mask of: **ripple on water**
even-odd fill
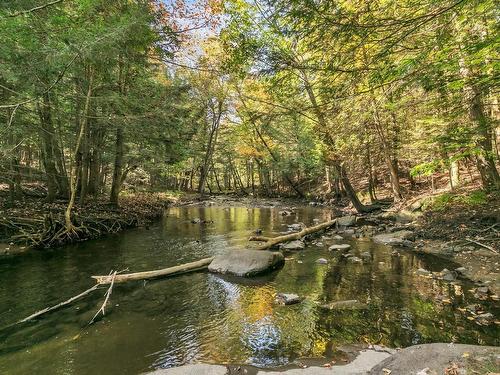
[[[396,347],[426,342],[454,342],[499,345],[499,326],[478,326],[457,309],[477,303],[486,311],[498,314],[498,306],[476,300],[469,290],[472,285],[465,280],[456,285],[417,276],[413,272],[420,267],[435,271],[455,266],[438,258],[401,251],[401,256],[392,258],[390,249],[370,242],[345,238],[353,254],[370,253],[372,260],[369,264],[349,264],[339,253],[326,250],[335,240],[324,238],[322,247],[310,246],[300,253],[291,254],[283,269],[263,278],[244,280],[203,273],[198,273],[162,280],[117,285],[113,293],[107,316],[92,327],[85,326],[102,302],[103,291],[97,292],[73,306],[48,315],[36,322],[18,326],[13,330],[0,330],[0,373],[19,374],[35,372],[39,374],[72,373],[136,374],[153,368],[175,366],[194,361],[244,363],[265,367],[283,365],[301,356],[324,356],[342,344],[375,343]],[[296,216],[281,217],[278,209],[261,209],[202,207],[172,208],[167,218],[149,230],[139,229],[47,252],[30,252],[18,257],[0,260],[0,326],[5,326],[35,311],[76,294],[92,285],[89,275],[107,273],[112,269],[129,269],[135,271],[163,268],[247,246],[247,239],[257,227],[267,235],[275,235],[292,222],[312,223],[314,218],[329,219],[331,212],[310,207],[298,209]],[[321,305],[353,298],[367,304],[364,308],[324,310]],[[295,293],[305,298],[302,303],[290,306],[277,305],[274,300],[278,292]],[[209,225],[191,224],[194,216],[215,221]],[[316,264],[319,257],[329,260],[327,265]]]

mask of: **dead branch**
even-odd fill
[[[111,282],[109,287],[105,295],[105,299],[101,307],[96,313],[88,324],[89,325],[93,324],[97,316],[102,312],[102,316],[106,315],[105,314],[105,308],[109,300],[113,287],[116,275],[117,275],[117,271],[115,271],[111,274],[110,272],[111,280]]]
[[[272,247],[280,243],[300,239],[305,236],[328,228],[336,224],[337,220],[335,219],[322,223],[315,226],[304,228],[302,231],[272,238],[267,239],[267,241],[263,237],[258,241],[265,241],[265,243],[257,247],[258,250],[264,250]]]
[[[35,313],[17,322],[16,324],[22,323],[33,319],[51,311],[52,311],[56,310],[73,302],[89,294],[93,291],[98,289],[100,285],[101,284],[97,284],[92,287],[77,295],[69,299],[51,307],[46,308]]]
[[[469,238],[466,238],[467,241],[475,244],[482,247],[487,249],[497,254],[499,253],[493,248],[487,245],[481,243],[477,241],[473,240]]]
[[[118,283],[135,280],[139,280],[152,279],[167,276],[173,276],[201,270],[208,268],[208,265],[215,259],[211,257],[209,258],[205,258],[197,261],[163,269],[151,271],[140,272],[128,274],[118,275],[114,277],[110,275],[96,276],[91,276],[96,280],[98,284],[103,284]]]

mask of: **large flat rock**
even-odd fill
[[[148,373],[148,375],[192,375],[196,374],[203,375],[225,375],[229,373],[225,366],[205,364],[192,364],[166,369],[162,369],[158,370]]]
[[[276,252],[257,250],[236,250],[217,256],[207,268],[211,272],[246,277],[256,276],[279,268],[284,264],[284,257],[280,252]]]
[[[384,369],[390,370],[392,374],[444,374],[447,367],[450,367],[450,363],[455,363],[462,369],[467,366],[467,360],[476,357],[481,357],[486,358],[491,355],[494,361],[500,354],[500,348],[494,347],[481,346],[461,344],[437,343],[412,346],[404,349],[392,355],[375,366],[370,370],[369,374],[376,375],[382,374]]]

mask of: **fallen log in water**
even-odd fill
[[[280,243],[286,242],[294,240],[298,240],[305,236],[328,228],[336,224],[337,220],[338,219],[334,219],[327,222],[322,223],[315,226],[304,228],[302,231],[280,236],[271,238],[260,236],[249,237],[249,241],[261,241],[266,242],[255,249],[262,250],[268,249]]]
[[[158,270],[116,275],[114,278],[114,283],[120,283],[128,281],[151,279],[168,276],[173,276],[201,270],[208,268],[208,265],[215,259],[212,257],[206,258],[193,262]],[[100,276],[92,276],[99,285],[106,284],[110,284],[113,280],[113,275],[102,275]]]
[[[23,319],[18,321],[16,324],[17,324],[32,320],[42,315],[47,313],[58,309],[64,306],[68,305],[77,300],[85,296],[98,289],[100,285],[98,284],[97,284],[92,287],[77,295],[69,299],[51,307],[48,307],[33,314]]]

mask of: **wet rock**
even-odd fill
[[[439,272],[437,276],[445,281],[454,281],[456,278],[455,274],[451,271],[445,268],[440,273]]]
[[[278,293],[276,296],[276,302],[283,305],[289,305],[296,304],[301,302],[301,298],[296,294],[290,293]]]
[[[402,245],[403,246],[408,248],[412,248],[415,247],[415,243],[413,241],[407,240],[403,240]]]
[[[192,222],[190,223],[197,224],[201,223],[201,219],[199,218],[195,218],[190,221]]]
[[[459,267],[455,269],[455,273],[456,272],[461,275],[464,275],[466,273],[467,269],[464,267]]]
[[[336,235],[332,237],[332,239],[337,240],[343,240],[343,237],[339,235]]]
[[[305,244],[303,241],[299,240],[293,240],[295,241],[291,241],[283,245],[282,244],[282,249],[291,250],[301,250],[305,248]]]
[[[362,263],[363,263],[363,260],[358,257],[354,256],[352,256],[347,259],[349,263],[357,264]]]
[[[343,256],[341,257],[348,258],[353,257],[354,255],[350,253],[346,253],[341,255]]]
[[[374,236],[373,239],[376,243],[380,243],[386,245],[402,245],[404,240],[408,240],[414,237],[414,232],[407,230],[401,230],[396,232],[379,234]]]
[[[296,224],[292,224],[288,225],[288,229],[292,231],[301,231],[303,228],[303,224],[299,223],[294,223]]]
[[[253,232],[257,235],[261,235],[263,232],[263,230],[259,228],[260,229],[257,229]]]
[[[475,297],[481,299],[487,299],[490,293],[490,290],[488,286],[480,286],[482,287],[478,287],[475,292]]]
[[[478,308],[478,306],[476,305],[467,305],[465,308],[466,311],[472,314],[477,314]]]
[[[313,218],[313,223],[317,224],[321,221],[319,219],[315,218],[314,220]]]
[[[317,242],[315,245],[319,247],[321,247],[325,245],[321,242]]]
[[[184,365],[179,367],[175,367],[166,369],[161,369],[148,373],[150,375],[190,375],[194,374],[215,375],[227,375],[228,371],[226,366],[207,364],[190,364],[188,365]]]
[[[431,272],[422,268],[419,268],[416,272],[417,275],[422,276],[430,276],[431,274]]]
[[[349,216],[345,216],[338,218],[337,219],[337,224],[342,227],[346,227],[354,225],[356,221],[356,216],[350,215]]]
[[[364,252],[362,253],[361,254],[361,258],[364,263],[368,263],[372,261],[372,258],[370,253],[368,252]]]
[[[354,309],[364,309],[368,307],[368,305],[361,302],[355,299],[352,300],[338,301],[337,301],[326,304],[324,304],[320,306],[322,309],[331,310]]]
[[[286,210],[281,210],[280,212],[279,210],[279,215],[284,216],[290,216],[294,213],[292,211]]]
[[[351,246],[348,244],[333,244],[327,249],[331,251],[338,250],[346,250],[350,249]]]
[[[355,233],[355,230],[353,229],[347,229],[343,231],[344,234],[351,235]]]
[[[320,258],[316,260],[316,263],[321,264],[328,264],[328,260],[324,258]]]
[[[475,319],[476,323],[480,325],[489,325],[493,323],[494,321],[494,315],[491,313],[482,313],[484,314],[477,315]]]
[[[249,277],[265,273],[280,268],[284,263],[284,257],[280,252],[276,252],[256,250],[236,250],[220,255],[216,256],[207,269],[211,272],[245,277]]]

